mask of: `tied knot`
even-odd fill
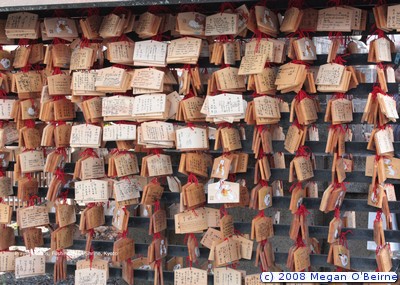
[[[240,230],[234,229],[234,234],[237,236],[244,236],[244,235]]]
[[[118,236],[122,239],[123,239],[127,238],[128,232],[128,230],[125,230],[121,232]]]
[[[293,64],[298,64],[305,65],[307,70],[310,66],[310,64],[304,61],[300,60],[293,60],[289,62]]]
[[[349,183],[347,182],[342,182],[338,183],[340,182],[336,182],[333,184],[334,188],[334,189],[338,189],[339,188],[343,190],[344,191],[346,191],[347,190],[346,185],[347,184]]]
[[[88,47],[89,47],[90,43],[91,43],[90,40],[83,36],[80,42],[80,48],[82,49]]]
[[[289,190],[290,194],[294,189],[298,188],[302,188],[302,182],[295,182],[297,183],[293,183],[290,188]]]
[[[263,239],[265,240],[261,240],[260,243],[261,247],[263,247],[268,243],[268,239]]]
[[[256,127],[259,134],[260,132],[260,134],[264,131],[265,127],[265,125],[256,125]]]
[[[375,100],[377,97],[377,95],[378,93],[382,94],[386,94],[379,85],[375,85],[373,88],[372,92],[371,93],[373,97],[374,98],[371,98]]]
[[[66,44],[67,42],[66,40],[59,38],[58,39],[57,37],[53,39],[52,43],[53,45],[62,44]]]
[[[294,32],[289,34],[288,37],[291,38],[296,38],[294,37],[301,38],[310,38],[309,33],[313,31],[310,30],[298,29],[298,30]]]
[[[171,13],[171,11],[168,7],[161,5],[154,5],[149,7],[148,12],[155,14],[156,13]]]
[[[21,68],[21,71],[24,73],[26,73],[30,71],[32,66],[31,64],[29,64],[25,65],[25,66]]]
[[[297,237],[296,242],[296,246],[299,247],[305,247],[305,246],[302,236],[299,234]]]
[[[122,64],[113,64],[112,67],[123,69],[127,70],[127,66],[126,66]]]
[[[191,122],[189,122],[187,123],[187,127],[188,127],[192,130],[194,130],[195,126],[195,124]]]
[[[305,217],[309,215],[310,213],[307,209],[302,203],[297,210],[295,214],[300,216],[304,216]]]
[[[225,12],[227,10],[231,10],[232,12],[236,9],[235,8],[232,3],[228,2],[225,2],[221,4],[220,8],[220,12],[221,14]]]
[[[383,214],[382,210],[378,210],[376,214],[376,217],[374,221],[376,222],[380,222],[382,219],[382,212]]]
[[[158,200],[154,202],[154,211],[156,212],[160,210],[160,201]]]
[[[256,217],[265,217],[265,215],[264,210],[259,210],[258,215],[257,213]]]
[[[296,8],[300,9],[302,8],[304,4],[304,0],[289,0],[288,5],[289,8],[293,7]]]
[[[342,0],[329,0],[327,3],[328,6],[340,6],[342,4]]]
[[[296,152],[296,157],[304,157],[308,159],[309,159],[312,153],[311,149],[307,146],[303,146],[305,145],[301,146],[300,146]]]
[[[66,191],[60,193],[60,197],[62,200],[64,204],[66,204],[69,192],[68,188],[67,190],[64,190]]]
[[[329,126],[329,130],[330,129],[334,131],[338,131],[342,133],[344,133],[347,131],[343,128],[342,124],[333,124]]]
[[[297,94],[296,93],[295,99],[300,102],[301,101],[304,99],[309,98],[307,99],[311,99],[313,100],[314,98],[308,94],[307,93],[307,92],[301,89]]]
[[[252,93],[252,97],[255,98],[263,96],[267,96],[264,94],[260,94],[255,91]]]
[[[229,35],[221,35],[217,37],[216,40],[218,42],[222,43],[233,42],[234,40],[233,36],[231,35],[227,36]]]
[[[159,33],[151,38],[153,39],[151,40],[156,41],[160,41],[158,42],[165,40],[170,40],[171,38],[170,36],[164,35],[160,33]]]
[[[188,243],[190,239],[194,241],[196,247],[198,247],[198,242],[196,236],[195,237],[194,233],[189,233],[185,235],[184,239],[184,243],[188,244],[186,243]]]
[[[90,203],[88,203],[87,206],[88,209],[92,208],[96,206],[96,203],[92,202]]]
[[[89,16],[100,15],[100,9],[96,7],[92,7],[94,8],[89,8],[85,9],[87,10],[87,15]]]
[[[344,93],[343,93],[338,92],[334,93],[333,97],[336,99],[341,99],[345,98],[346,94]]]
[[[25,126],[28,128],[35,128],[35,121],[31,119],[27,120],[25,120]]]
[[[3,89],[1,89],[0,92],[0,98],[4,99],[7,98],[7,92]]]
[[[376,66],[378,66],[376,67],[382,70],[386,70],[388,66],[388,65],[382,63],[382,62],[379,62],[379,64],[378,62]]]
[[[9,121],[1,120],[0,121],[0,127],[1,129],[5,127],[5,126],[8,122]]]
[[[385,125],[379,125],[376,127],[380,130],[385,130],[387,126]]]
[[[303,129],[303,127],[299,122],[297,118],[293,121],[292,125],[296,127],[301,130]]]
[[[87,148],[87,149],[83,151],[80,155],[82,157],[86,157],[86,156],[98,158],[99,157],[97,153],[95,152],[93,148]]]
[[[268,39],[268,36],[260,31],[259,29],[256,29],[254,33],[254,34],[251,39],[256,39],[256,43],[254,52],[257,53],[260,51],[260,46],[262,38],[263,39]]]
[[[57,154],[61,154],[64,158],[65,160],[67,157],[66,148],[64,147],[60,147],[55,150],[55,151]]]
[[[228,181],[233,182],[235,182],[237,178],[235,173],[230,173],[228,176]]]
[[[158,148],[153,148],[149,150],[150,153],[154,155],[157,155],[159,158],[161,153],[162,155],[162,149]]]
[[[186,94],[182,100],[186,100],[190,98],[196,97],[195,93],[190,89],[188,93]],[[190,71],[189,72],[190,74]]]
[[[52,73],[52,75],[57,75],[62,74],[62,72],[60,68],[61,67],[54,67],[54,69]]]
[[[125,7],[117,6],[119,7],[115,7],[112,12],[113,14],[118,15],[127,14],[125,15],[129,14],[129,10]]]
[[[36,195],[32,195],[29,197],[28,204],[30,206],[34,206],[36,201],[38,201],[36,200],[40,198]]]
[[[345,37],[344,37],[342,32],[329,32],[328,35],[329,40],[334,41],[332,40],[337,40],[341,43],[340,44],[344,45],[345,43]]]
[[[188,183],[196,183],[194,184],[198,185],[198,178],[192,173],[190,173],[188,177]]]
[[[232,128],[233,124],[229,123],[225,122],[227,123],[223,123],[217,124],[218,129],[219,128]]]
[[[65,184],[65,171],[64,173],[63,169],[59,168],[57,168],[54,174],[55,174],[56,178],[61,181]]]
[[[347,61],[343,58],[347,55],[343,55],[341,56],[342,55],[337,55],[334,60],[334,63],[342,65],[346,65],[345,64]]]
[[[153,241],[156,240],[163,238],[162,237],[160,232],[156,232],[158,233],[154,233],[153,237]]]
[[[18,44],[19,46],[23,46],[25,47],[29,46],[30,42],[30,40],[28,39],[19,39]]]

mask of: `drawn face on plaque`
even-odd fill
[[[270,205],[271,201],[271,195],[268,193],[269,194],[265,195],[264,200],[265,205],[268,206]]]
[[[377,204],[378,200],[377,198],[377,194],[378,188],[376,191],[372,191],[371,196],[371,202],[375,204]]]
[[[220,172],[223,177],[225,171],[224,169],[224,165],[225,163],[224,159],[221,159],[218,165],[216,172],[218,175]]]
[[[303,197],[300,197],[298,200],[296,206],[297,204],[297,208],[299,208],[301,205],[303,201]]]
[[[346,171],[350,170],[350,166],[348,162],[347,164],[343,159],[343,166],[345,171]]]
[[[306,56],[314,56],[314,53],[311,47],[311,44],[309,40],[306,40],[305,42]]]
[[[191,20],[188,22],[188,26],[192,28],[193,29],[198,30],[202,30],[204,25],[205,19],[205,18],[198,14],[195,14],[195,18]]]
[[[338,239],[339,237],[339,229],[335,229],[334,238],[334,239]]]
[[[219,200],[226,199],[226,198],[232,201],[234,201],[236,197],[235,192],[234,194],[230,186],[224,183],[220,183],[219,187],[217,184],[218,189],[216,195],[217,199]]]
[[[59,19],[56,24],[56,31],[57,33],[66,32],[70,34],[74,33],[73,32],[71,28],[69,26],[66,20],[62,19]]]
[[[342,265],[345,267],[347,266],[348,262],[348,256],[345,254],[339,253],[339,257]]]
[[[311,253],[315,253],[315,249],[312,243],[311,242],[309,246]]]
[[[143,265],[138,268],[138,269],[145,270],[151,270],[151,266],[149,265]]]
[[[397,173],[396,172],[393,168],[393,167],[391,163],[391,159],[384,159],[385,173],[386,171],[389,175],[393,176]]]
[[[167,248],[165,242],[165,241],[163,238],[160,243],[160,255],[163,256],[167,255]]]
[[[274,24],[270,15],[270,12],[267,8],[264,13],[263,21],[265,25],[266,24],[268,23],[271,27],[274,27]]]
[[[214,274],[213,270],[213,266],[212,263],[209,263],[207,267],[207,270],[209,274]]]
[[[340,208],[344,194],[344,193],[345,192],[341,191],[335,203],[335,207],[339,207]]]
[[[173,271],[178,270],[182,268],[181,264],[177,264],[173,267]]]
[[[240,10],[238,14],[238,27],[241,27],[243,26],[248,22],[246,21],[247,15],[245,15],[244,11]]]

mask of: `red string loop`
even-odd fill
[[[223,204],[220,208],[220,216],[221,218],[227,215],[228,215],[228,213],[224,205]]]
[[[339,207],[335,207],[334,217],[337,219],[340,219],[340,211]]]
[[[346,232],[341,232],[340,234],[340,238],[339,243],[347,248],[348,248],[347,237],[346,238],[347,234],[351,233],[349,234],[353,234],[351,230],[347,230]]]
[[[290,188],[289,190],[290,194],[295,188],[302,188],[302,183],[300,182],[295,182],[297,183],[293,183]]]

